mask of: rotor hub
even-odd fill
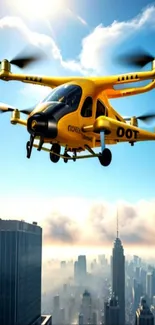
[[[136,117],[137,116],[133,116],[132,118],[131,116],[130,125],[135,126],[137,127],[138,125],[138,121]]]
[[[6,72],[11,72],[11,65],[9,61],[5,59],[5,61],[4,59],[1,63],[1,70],[5,71]]]
[[[17,122],[20,118],[20,111],[17,109],[15,109],[12,113],[11,120],[11,124],[17,124]]]

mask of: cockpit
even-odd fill
[[[74,111],[78,108],[81,98],[82,94],[82,89],[80,86],[76,85],[75,85],[65,84],[67,85],[62,85],[58,87],[56,87],[43,101],[42,99],[42,103],[47,102],[58,102],[66,105],[67,106],[68,106],[69,111],[73,112]],[[46,112],[46,109],[43,111]]]

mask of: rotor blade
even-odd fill
[[[39,54],[36,50],[36,48],[34,52],[34,47],[32,51],[31,48],[27,48],[25,49],[13,58],[10,62],[11,64],[15,65],[20,68],[24,68],[32,63],[36,62],[45,58],[47,58],[47,56],[43,51],[39,50]],[[28,54],[25,53],[27,52]]]
[[[155,118],[155,113],[151,113],[149,114],[145,114],[137,117],[137,119],[144,121],[150,120]]]
[[[23,57],[25,56],[21,57],[17,57],[9,62],[14,65],[15,65],[20,68],[24,68],[30,64],[34,62],[38,61],[42,58],[41,57],[33,56],[25,57],[27,56]]]
[[[134,50],[127,54],[123,54],[117,57],[116,59],[117,63],[119,63],[125,65],[130,65],[138,67],[143,67],[147,64],[153,61],[154,60],[154,56],[153,56],[148,52],[143,49],[139,48],[141,49],[138,49]]]
[[[146,122],[146,123],[151,121],[151,120],[155,119],[155,113],[148,113],[150,114],[145,114],[135,117],[136,119]],[[129,121],[130,121],[132,117],[123,117],[124,120]]]
[[[21,113],[28,115],[34,110],[34,106],[33,108],[20,110]]]
[[[0,113],[10,112],[15,110],[18,109],[14,107],[6,104],[4,103],[0,103]],[[19,110],[19,112],[23,113],[24,114],[28,115],[33,111],[35,107],[31,107],[33,108]]]
[[[9,112],[9,111],[13,111],[17,108],[11,106],[4,103],[0,103],[0,113]]]

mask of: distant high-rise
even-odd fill
[[[53,312],[52,323],[55,324],[59,324],[60,322],[61,317],[60,312],[60,299],[59,295],[55,295],[57,296],[54,296],[53,301]]]
[[[83,313],[82,315],[80,312],[79,317],[78,325],[84,325],[83,318]]]
[[[75,261],[74,266],[74,277],[75,283],[78,279],[78,261]]]
[[[135,313],[139,305],[140,299],[143,294],[143,287],[141,283],[138,283],[134,278],[133,291],[133,312]]]
[[[82,309],[83,319],[84,325],[89,324],[91,323],[92,317],[92,305],[91,296],[90,294],[86,289],[84,293],[83,292],[82,305]]]
[[[94,311],[92,314],[92,320],[91,324],[93,325],[97,325],[98,324],[97,319],[97,313]]]
[[[78,270],[81,276],[85,276],[87,271],[86,262],[86,256],[85,255],[81,255],[79,256],[78,257]]]
[[[80,284],[87,283],[85,282],[86,280],[87,270],[86,261],[86,257],[85,255],[82,255],[78,256],[78,261],[75,261],[74,266],[74,278],[75,282],[78,282]]]
[[[120,325],[120,309],[119,307],[117,298],[113,295],[108,302],[105,302],[104,307],[104,325]]]
[[[139,308],[138,308],[136,312],[135,325],[154,325],[154,318],[153,314],[150,310],[147,304],[145,297],[142,297],[141,299],[141,303]]]
[[[125,261],[124,250],[121,241],[118,236],[118,218],[117,221],[117,236],[115,240],[114,245],[112,256],[112,291],[118,298],[118,302],[120,309],[120,325],[124,325],[125,323]]]
[[[41,321],[41,271],[42,249],[42,230],[36,223],[30,224],[23,221],[9,220],[0,220],[0,325],[15,325],[20,324],[25,325],[35,323],[35,321]]]
[[[61,269],[65,269],[66,267],[66,261],[61,261],[60,265]]]
[[[153,292],[153,276],[152,272],[148,272],[146,278],[146,293],[149,299],[148,304],[149,302],[149,306],[152,302]]]
[[[145,269],[141,267],[140,270],[140,281],[142,284],[143,288],[143,292],[146,292],[146,274],[147,274]]]

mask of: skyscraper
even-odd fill
[[[148,272],[146,278],[146,293],[149,299],[148,304],[150,305],[152,303],[153,291],[153,274],[152,272]]]
[[[77,260],[74,264],[74,277],[75,281],[79,281],[77,282],[81,285],[85,284],[86,280],[87,269],[86,264],[86,257],[85,255],[82,255],[78,256],[78,262]]]
[[[136,314],[135,325],[154,325],[154,317],[147,304],[145,297],[142,297],[141,299],[141,303],[139,308],[137,309]]]
[[[79,256],[78,257],[78,270],[81,276],[85,276],[87,271],[86,264],[86,256],[85,255],[81,255]]]
[[[74,266],[74,279],[76,283],[78,279],[78,261],[75,261]]]
[[[125,323],[125,261],[124,250],[121,241],[118,236],[118,218],[117,221],[117,236],[115,240],[114,245],[112,256],[112,291],[118,298],[118,302],[120,309],[120,325],[124,325]]]
[[[34,324],[37,320],[41,319],[41,270],[42,248],[42,230],[36,223],[30,224],[23,221],[9,220],[0,220],[0,325],[21,325]]]
[[[57,296],[54,296],[53,301],[53,316],[52,323],[55,324],[60,324],[60,299],[59,295],[55,295]]]
[[[143,294],[143,288],[141,283],[138,283],[134,278],[133,289],[133,312],[135,313],[139,305],[140,299]]]
[[[104,325],[120,325],[120,309],[118,304],[118,300],[116,299],[115,295],[113,295],[108,302],[105,302],[104,307]]]
[[[85,291],[83,294],[82,303],[82,307],[83,321],[84,325],[90,324],[92,320],[92,304],[91,297],[90,293],[86,290]]]

